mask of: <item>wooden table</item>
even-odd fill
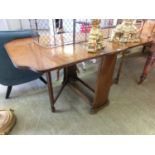
[[[10,42],[5,45],[5,47],[14,65],[19,68],[24,69],[29,69],[38,72],[46,73],[47,77],[49,97],[51,106],[52,112],[55,112],[55,103],[62,91],[65,86],[72,81],[78,80],[93,92],[94,92],[94,102],[90,103],[91,107],[91,112],[95,112],[103,107],[108,104],[108,99],[110,88],[112,84],[113,74],[117,56],[118,53],[137,46],[144,45],[148,43],[148,39],[141,39],[141,43],[126,43],[128,44],[120,43],[116,43],[106,42],[106,47],[102,50],[98,51],[98,52],[93,54],[87,52],[87,44],[83,43],[68,45],[63,46],[54,48],[47,48],[40,46],[34,42],[32,38],[27,38],[23,39],[18,39]],[[100,57],[101,60],[99,65],[97,77],[96,88],[94,89],[92,88],[78,77],[76,70],[76,63]],[[55,98],[53,92],[52,81],[50,71],[62,68],[64,69],[64,77],[61,89]]]

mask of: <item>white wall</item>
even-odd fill
[[[0,31],[4,31],[9,29],[7,22],[5,19],[0,19]]]
[[[28,19],[22,19],[20,20],[21,22],[21,28],[24,29],[30,29],[30,23]]]
[[[19,30],[26,29],[30,29],[30,24],[28,19],[0,19],[0,30]]]
[[[21,25],[19,20],[17,19],[7,19],[7,23],[8,23],[9,30],[20,30],[21,29]]]

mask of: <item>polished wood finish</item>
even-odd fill
[[[143,40],[139,43],[126,43],[128,44],[120,43],[113,43],[107,42],[105,43],[106,47],[102,50],[96,53],[88,53],[87,50],[87,44],[85,43],[74,44],[53,48],[46,48],[39,45],[31,38],[28,38],[24,39],[18,39],[10,42],[5,45],[5,47],[12,61],[16,67],[26,69],[30,69],[39,72],[45,72],[53,70],[62,68],[66,66],[78,63],[87,60],[99,57],[102,57],[103,55],[110,54],[118,53],[127,49],[133,47],[141,45],[146,44],[147,40]]]
[[[79,81],[83,84],[93,92],[95,92],[95,97],[93,102],[91,105],[91,112],[95,112],[99,109],[104,106],[108,103],[108,97],[112,83],[112,79],[116,60],[117,54],[126,50],[130,48],[135,47],[140,45],[144,45],[149,42],[147,39],[141,39],[141,43],[126,43],[128,44],[120,43],[112,43],[105,40],[105,48],[101,50],[96,53],[87,53],[87,43],[81,43],[52,48],[46,48],[39,45],[31,38],[26,38],[24,39],[18,39],[10,42],[5,45],[5,47],[12,61],[16,67],[25,69],[29,69],[33,70],[37,72],[46,72],[47,78],[48,87],[49,95],[51,106],[52,111],[55,112],[55,107],[54,105],[59,96],[66,85],[68,83],[72,81]],[[76,63],[99,57],[101,58],[101,62],[99,66],[99,69],[97,77],[97,82],[95,91],[90,86],[80,79],[78,78],[77,74],[77,70]],[[57,69],[62,69],[60,68],[64,68],[64,78],[61,89],[55,99],[54,96],[50,71]]]
[[[103,107],[109,103],[108,98],[110,90],[111,84],[112,86],[113,74],[115,65],[117,56],[116,54],[111,54],[113,55],[107,55],[101,58],[101,61],[99,67],[97,78],[96,90],[95,95],[94,101],[92,106],[91,111],[94,112],[99,111],[97,110]]]

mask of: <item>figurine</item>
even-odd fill
[[[134,24],[134,20],[132,19],[125,19],[127,20],[123,20],[123,23],[118,25],[113,31],[109,40],[113,42],[125,42],[123,43],[130,42],[138,42],[140,41],[139,36],[139,34],[140,30],[138,29],[137,28]]]
[[[92,52],[92,53],[96,52],[104,47],[103,34],[100,28],[100,26],[101,20],[97,19],[93,19],[92,22],[92,27],[89,35],[88,42],[88,52]]]

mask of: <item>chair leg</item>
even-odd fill
[[[40,80],[45,84],[47,84],[47,82],[43,77],[39,77]]]
[[[8,99],[10,95],[12,88],[12,86],[8,86],[7,88],[6,97],[4,98]]]

